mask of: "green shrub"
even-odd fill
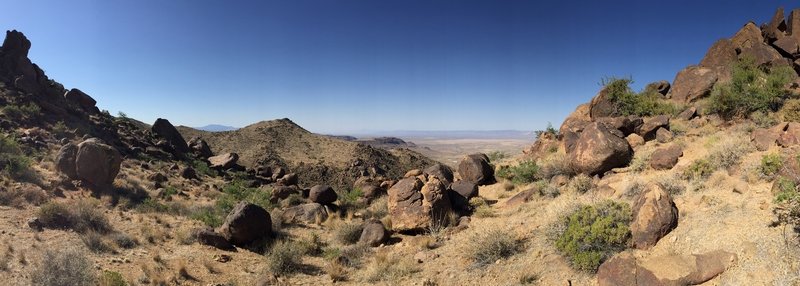
[[[179,193],[176,187],[172,186],[166,186],[163,191],[159,194],[161,198],[168,198]]]
[[[783,165],[783,160],[779,153],[773,153],[762,156],[761,163],[759,167],[759,170],[762,175],[769,178],[775,175],[779,172]]]
[[[708,177],[715,169],[709,161],[705,159],[698,159],[693,162],[684,170],[683,175],[684,179],[696,180],[700,179],[704,179]]]
[[[489,156],[490,162],[496,162],[500,160],[504,159],[508,157],[508,154],[502,151],[493,151],[487,154],[488,158]]]
[[[31,102],[22,106],[10,104],[2,108],[2,113],[12,119],[21,120],[29,120],[37,117],[41,112],[41,108],[35,103]]]
[[[271,195],[271,191],[266,189],[254,188],[247,187],[242,179],[235,179],[223,187],[222,194],[217,199],[213,207],[199,207],[190,212],[189,216],[204,223],[209,226],[214,227],[221,225],[224,219],[238,202],[245,201],[260,206],[268,211],[274,209],[274,204],[270,201]]]
[[[536,136],[537,139],[546,134],[552,136],[553,138],[557,138],[559,134],[558,130],[555,129],[552,125],[549,121],[547,127],[543,130],[538,130],[534,132]]]
[[[211,169],[207,163],[201,160],[193,160],[189,163],[191,163],[192,167],[196,172],[198,175],[203,176],[207,176],[211,177],[215,176],[215,170]]]
[[[797,191],[797,184],[792,180],[782,177],[781,177],[775,182],[778,186],[778,191],[775,197],[775,203],[783,203],[792,200],[797,200],[800,196]]]
[[[745,117],[756,111],[767,112],[779,110],[786,96],[784,86],[791,80],[791,76],[794,72],[791,67],[775,67],[769,70],[758,67],[752,59],[741,59],[734,64],[731,74],[732,78],[730,82],[717,84],[713,88],[711,95],[709,108],[712,113],[717,113],[725,119],[740,118]]]
[[[614,254],[624,249],[630,236],[629,224],[631,220],[631,210],[627,204],[611,201],[607,201],[596,205],[586,205],[573,212],[562,219],[559,226],[561,230],[555,242],[556,248],[564,254],[570,261],[574,268],[584,271],[595,272],[601,263]]]
[[[363,226],[359,223],[340,223],[334,231],[334,236],[335,240],[345,245],[349,245],[357,243],[360,238],[361,234],[363,230]]]
[[[63,138],[67,137],[70,133],[69,129],[63,121],[59,121],[53,125],[51,129],[53,134],[57,136],[59,138]]]
[[[496,229],[477,232],[474,237],[470,239],[470,243],[467,249],[467,254],[474,264],[479,267],[495,263],[496,260],[507,258],[523,250],[521,242],[514,238],[510,232]]]
[[[353,209],[358,209],[363,208],[366,206],[358,200],[363,197],[363,193],[361,189],[356,188],[348,191],[341,191],[337,193],[338,197],[339,206],[346,210]]]
[[[778,191],[775,197],[775,202],[776,206],[774,207],[773,212],[776,217],[776,224],[789,224],[794,225],[795,229],[800,225],[800,194],[797,190],[797,183],[792,180],[782,177],[776,181]]]
[[[763,128],[767,128],[772,127],[779,123],[779,121],[775,113],[760,111],[756,111],[750,114],[750,118],[757,127]],[[784,105],[784,107],[787,105],[790,100],[787,100]]]
[[[104,270],[100,276],[98,280],[100,286],[127,286],[128,284],[120,273],[108,270]]]
[[[33,270],[31,274],[31,280],[33,285],[51,286],[76,285],[93,285],[95,281],[95,276],[93,268],[93,263],[87,258],[85,254],[77,250],[68,248],[69,249],[60,249],[57,251],[47,250],[42,257],[41,262]]]
[[[634,82],[629,78],[618,78],[612,77],[604,79],[602,83],[606,89],[608,100],[614,104],[615,111],[613,115],[622,116],[634,115],[641,116],[650,116],[676,113],[677,107],[662,98],[656,91],[646,90],[639,93],[634,92],[629,86]]]
[[[282,276],[294,273],[300,269],[301,263],[302,255],[298,248],[294,243],[287,241],[279,241],[273,245],[266,255],[267,259],[267,268],[273,275]]]
[[[28,177],[32,171],[30,169],[31,159],[25,155],[22,149],[13,137],[5,136],[0,135],[0,172],[15,179],[22,179]]]
[[[498,177],[506,179],[511,181],[516,184],[525,184],[533,182],[537,179],[539,168],[535,161],[531,160],[527,160],[519,163],[519,165],[513,166],[503,166],[499,168],[495,174]]]

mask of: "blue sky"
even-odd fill
[[[99,107],[151,123],[160,116],[178,125],[199,126],[215,123],[241,127],[262,120],[288,117],[310,131],[326,133],[354,133],[367,130],[541,130],[551,121],[556,127],[578,104],[588,101],[599,89],[599,80],[605,76],[632,76],[637,89],[648,82],[664,79],[671,81],[680,69],[698,62],[716,39],[732,36],[746,21],[767,22],[780,5],[791,11],[792,1],[552,1],[487,0],[483,1],[371,0],[214,1],[210,0],[138,1],[99,0],[57,1],[30,0],[4,2],[0,28],[22,30],[33,43],[29,57],[66,88],[78,87],[95,98]]]

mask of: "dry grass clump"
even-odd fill
[[[640,173],[647,169],[650,163],[650,159],[655,150],[652,148],[640,148],[636,153],[635,151],[634,156],[629,165],[629,170],[634,173]]]
[[[96,200],[81,200],[81,201],[69,203],[50,202],[42,206],[39,210],[39,219],[43,225],[50,228],[63,229],[71,229],[83,233],[91,231],[103,234],[109,233],[113,229],[104,213],[100,209]]]
[[[473,211],[473,216],[480,218],[490,217],[494,217],[496,215],[494,209],[488,205],[487,201],[481,197],[474,197],[469,200],[469,204]]]
[[[466,250],[470,260],[472,260],[475,266],[480,267],[490,264],[495,263],[495,261],[509,257],[524,250],[522,243],[512,235],[509,231],[497,229],[493,229],[485,231],[479,231],[470,239],[470,243]]]
[[[593,179],[585,174],[581,173],[571,179],[567,185],[567,189],[571,192],[582,194],[587,192],[594,187]]]
[[[713,166],[719,169],[727,169],[733,166],[738,165],[741,158],[755,149],[747,136],[729,136],[712,146],[707,157],[707,161],[713,163]]]
[[[59,251],[47,250],[44,254],[39,264],[35,266],[31,274],[31,280],[33,285],[53,286],[74,285],[93,285],[95,281],[95,275],[92,264],[85,254],[75,249],[60,249]]]
[[[656,179],[656,183],[663,189],[668,193],[673,196],[681,194],[686,190],[686,186],[684,182],[681,178],[674,174],[667,176],[661,176]]]
[[[106,270],[105,269],[98,279],[98,284],[101,286],[124,286],[128,285],[124,278],[120,273],[112,271]]]
[[[360,238],[361,234],[363,230],[363,225],[359,223],[353,222],[341,222],[336,225],[333,234],[335,240],[344,245],[351,245],[357,243]]]
[[[296,244],[292,242],[283,240],[275,243],[267,253],[266,255],[267,259],[267,268],[266,270],[276,276],[283,276],[292,274],[299,271],[302,265],[302,254]]]
[[[89,250],[95,253],[111,253],[115,251],[106,241],[103,235],[96,232],[91,231],[84,234],[80,237]]]
[[[0,188],[0,205],[9,206],[16,208],[20,208],[25,207],[26,203],[34,205],[40,205],[44,203],[49,199],[49,195],[40,188],[39,188],[34,185],[26,185],[16,188],[10,188],[6,187]]]
[[[393,281],[397,281],[412,274],[420,271],[419,267],[410,260],[408,259],[401,259],[396,256],[392,256],[385,252],[375,253],[373,260],[364,270],[365,281],[372,283],[384,281],[390,282]]]
[[[374,199],[370,205],[363,211],[363,215],[365,218],[382,219],[388,215],[388,200],[387,196],[381,196],[381,197]]]
[[[565,153],[553,153],[541,160],[540,165],[539,173],[538,177],[542,179],[549,180],[553,177],[560,175],[570,176],[576,174],[568,158]]]
[[[126,249],[129,249],[134,248],[138,245],[138,241],[134,238],[127,234],[120,232],[116,232],[111,234],[109,238],[119,247]]]

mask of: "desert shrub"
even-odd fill
[[[163,190],[159,195],[162,198],[168,198],[179,193],[176,187],[172,186],[166,186]]]
[[[365,269],[365,281],[373,283],[383,281],[396,281],[402,278],[417,272],[420,271],[419,267],[408,260],[402,260],[395,256],[389,256],[389,254],[381,252],[376,254],[367,269]]]
[[[558,137],[559,133],[553,126],[549,121],[547,127],[543,130],[538,130],[534,132],[536,136],[537,139],[546,134],[553,137],[554,138]]]
[[[301,264],[302,254],[296,244],[289,241],[278,241],[273,245],[266,255],[267,259],[267,270],[271,272],[273,275],[282,276],[297,272],[300,268]]]
[[[640,173],[647,169],[649,166],[652,155],[655,151],[652,149],[643,149],[634,153],[634,156],[629,164],[629,168],[631,172],[636,173]]]
[[[614,254],[624,249],[630,236],[629,224],[631,220],[631,211],[628,204],[611,201],[607,201],[596,205],[584,205],[559,221],[561,233],[557,234],[557,238],[555,242],[556,248],[569,259],[574,268],[584,271],[595,272],[601,263]]]
[[[554,198],[560,196],[560,192],[559,188],[555,186],[544,180],[539,180],[534,183],[534,187],[538,192],[539,195],[545,197],[550,198]]]
[[[668,193],[672,195],[678,195],[683,193],[686,189],[685,185],[681,179],[675,176],[663,176],[656,179],[656,183],[664,190]]]
[[[693,162],[684,170],[683,175],[683,179],[694,180],[698,180],[705,179],[713,173],[715,169],[709,161],[705,159],[698,159]]]
[[[536,179],[540,179],[549,180],[553,177],[560,175],[573,176],[575,172],[569,160],[565,154],[559,153],[553,153],[541,160],[539,169],[536,176]]]
[[[340,223],[335,229],[333,233],[335,240],[345,245],[355,244],[359,239],[363,230],[363,226],[359,223]]]
[[[775,203],[783,203],[788,202],[794,200],[799,200],[800,196],[797,191],[797,183],[792,180],[788,179],[784,177],[780,177],[776,182],[778,189],[778,191],[775,196]]]
[[[758,67],[752,59],[745,58],[738,61],[734,64],[731,74],[732,78],[730,82],[716,84],[711,93],[709,110],[713,113],[717,113],[725,119],[740,118],[747,116],[756,111],[768,112],[778,110],[786,96],[784,87],[791,79],[791,74],[794,72],[791,67],[775,67],[768,70]]]
[[[363,197],[363,193],[361,189],[357,188],[347,191],[341,191],[337,193],[338,197],[339,206],[346,210],[359,209],[365,207],[363,203],[359,202],[359,199]]]
[[[593,179],[585,174],[581,173],[571,179],[567,186],[567,189],[572,192],[582,194],[587,192],[593,188]]]
[[[15,179],[21,179],[29,175],[30,169],[31,159],[25,155],[22,149],[13,137],[0,135],[0,172]]]
[[[800,224],[800,194],[797,190],[797,184],[795,181],[782,177],[776,182],[778,185],[778,190],[774,200],[776,205],[773,209],[773,212],[776,217],[775,224],[788,224],[793,225],[796,232]]]
[[[59,138],[63,138],[67,137],[70,133],[69,129],[63,121],[59,121],[53,125],[51,129],[52,133]]]
[[[783,119],[783,121],[792,122],[800,122],[800,99],[787,99],[784,103],[778,113]]]
[[[388,198],[385,196],[383,196],[373,200],[369,206],[364,210],[364,217],[367,218],[381,219],[388,215]]]
[[[504,259],[523,251],[522,243],[512,236],[511,232],[505,230],[495,229],[477,232],[471,240],[467,250],[468,256],[475,266],[480,267],[491,264],[500,259]]]
[[[44,203],[49,199],[49,195],[44,191],[36,187],[21,186],[17,188],[4,188],[0,189],[0,205],[11,206],[17,208],[23,208],[26,203],[36,205],[40,205]]]
[[[495,212],[493,208],[489,206],[485,199],[478,197],[474,197],[469,200],[468,204],[473,211],[473,216],[480,218],[491,217],[495,217]]]
[[[23,105],[15,105],[11,104],[7,105],[2,109],[2,113],[12,119],[19,120],[29,120],[37,117],[41,112],[41,108],[35,103],[31,102]]]
[[[491,151],[493,152],[489,152],[487,155],[489,158],[490,162],[496,162],[500,160],[504,159],[508,157],[508,154],[502,151]]]
[[[670,131],[676,136],[680,136],[685,135],[688,129],[688,128],[685,121],[674,120],[670,120],[669,125],[669,131]]]
[[[98,279],[99,286],[124,286],[128,285],[124,278],[120,273],[108,270],[104,270]]]
[[[761,111],[756,111],[750,114],[750,118],[757,127],[763,128],[767,128],[775,126],[780,121],[775,117],[777,117],[774,113]],[[785,106],[792,100],[787,100]]]
[[[707,162],[712,162],[715,169],[725,169],[739,164],[741,157],[742,157],[753,150],[753,145],[749,140],[741,138],[727,138],[729,139],[722,140],[711,149],[707,157]]]
[[[765,177],[770,178],[775,175],[779,172],[783,165],[783,160],[779,153],[773,153],[762,156],[761,163],[759,166],[759,172]]]
[[[271,191],[267,189],[255,188],[251,188],[246,186],[244,181],[240,179],[235,179],[223,187],[222,193],[217,199],[212,207],[200,207],[196,208],[190,212],[189,217],[200,221],[211,227],[216,227],[222,224],[224,219],[238,202],[245,201],[260,206],[268,211],[274,208],[274,204],[270,201],[271,195]]]
[[[121,232],[116,232],[112,234],[111,233],[110,238],[117,246],[122,248],[129,249],[136,247],[138,244],[137,240],[129,235]]]
[[[105,234],[109,232],[113,229],[105,215],[95,202],[86,200],[70,203],[50,202],[41,206],[38,213],[39,220],[47,227],[61,229],[71,229],[81,233],[94,232]]]
[[[280,202],[281,206],[285,207],[289,207],[299,205],[305,203],[306,201],[302,196],[301,194],[300,194],[295,193],[291,194],[285,199]]]
[[[57,251],[47,250],[42,257],[40,264],[35,267],[31,274],[31,280],[33,285],[53,286],[74,285],[92,285],[95,281],[95,274],[93,271],[93,263],[87,258],[85,254],[74,249],[60,249]]]
[[[516,184],[525,184],[533,182],[536,180],[539,171],[539,167],[534,160],[529,160],[521,162],[515,166],[501,166],[495,174],[499,177],[504,179],[509,180]]]
[[[203,176],[207,176],[212,177],[215,175],[215,171],[209,167],[208,163],[204,162],[205,161],[195,159],[190,162],[191,165],[198,175]]]
[[[634,198],[644,191],[645,185],[641,180],[635,180],[631,182],[630,182],[623,192],[623,196],[627,198]]]
[[[677,109],[674,105],[663,99],[656,91],[646,90],[639,93],[634,92],[629,86],[634,82],[629,78],[617,78],[611,77],[603,80],[602,84],[605,86],[608,98],[614,105],[615,109],[614,115],[625,116],[631,115],[644,116],[649,116],[675,113]]]
[[[102,235],[96,232],[90,231],[85,233],[81,236],[82,242],[86,245],[88,249],[95,253],[110,253],[114,251],[112,247],[107,243]]]

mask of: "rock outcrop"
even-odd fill
[[[188,153],[190,150],[185,140],[175,127],[166,119],[158,118],[155,122],[151,128],[152,132],[162,138],[166,140],[169,145],[176,151],[180,153]]]
[[[725,271],[728,267],[736,262],[737,258],[735,254],[719,250],[706,253],[690,255],[683,255],[673,254],[651,257],[640,261],[631,253],[626,251],[616,255],[601,265],[597,273],[597,281],[599,286],[612,286],[623,285],[642,286],[665,285],[697,285],[708,281]]]
[[[595,122],[587,126],[581,133],[573,151],[568,154],[569,159],[572,163],[575,171],[591,175],[601,174],[614,168],[626,166],[632,158],[633,154],[633,150],[626,140],[610,131],[602,124]]]
[[[657,184],[649,184],[646,190],[639,195],[632,207],[633,213],[633,219],[630,226],[631,234],[631,239],[635,248],[643,249],[647,249],[655,245],[658,240],[667,234],[678,225],[678,210],[670,195]]]
[[[462,180],[468,181],[477,185],[486,185],[495,183],[494,170],[490,163],[488,157],[484,154],[472,154],[464,157],[460,162],[458,166],[458,172]]]
[[[234,153],[227,153],[214,156],[208,158],[211,168],[224,169],[228,169],[235,166],[239,158],[238,154]]]
[[[388,209],[392,222],[392,229],[396,231],[412,231],[425,229],[435,224],[442,225],[446,225],[448,220],[448,214],[452,208],[445,187],[439,179],[435,177],[430,177],[426,183],[415,177],[409,177],[401,180],[388,190]]]
[[[247,246],[255,242],[267,239],[272,235],[272,224],[270,214],[260,206],[245,202],[239,202],[227,216],[223,224],[217,231],[224,236],[227,241],[234,245],[242,247]]]

